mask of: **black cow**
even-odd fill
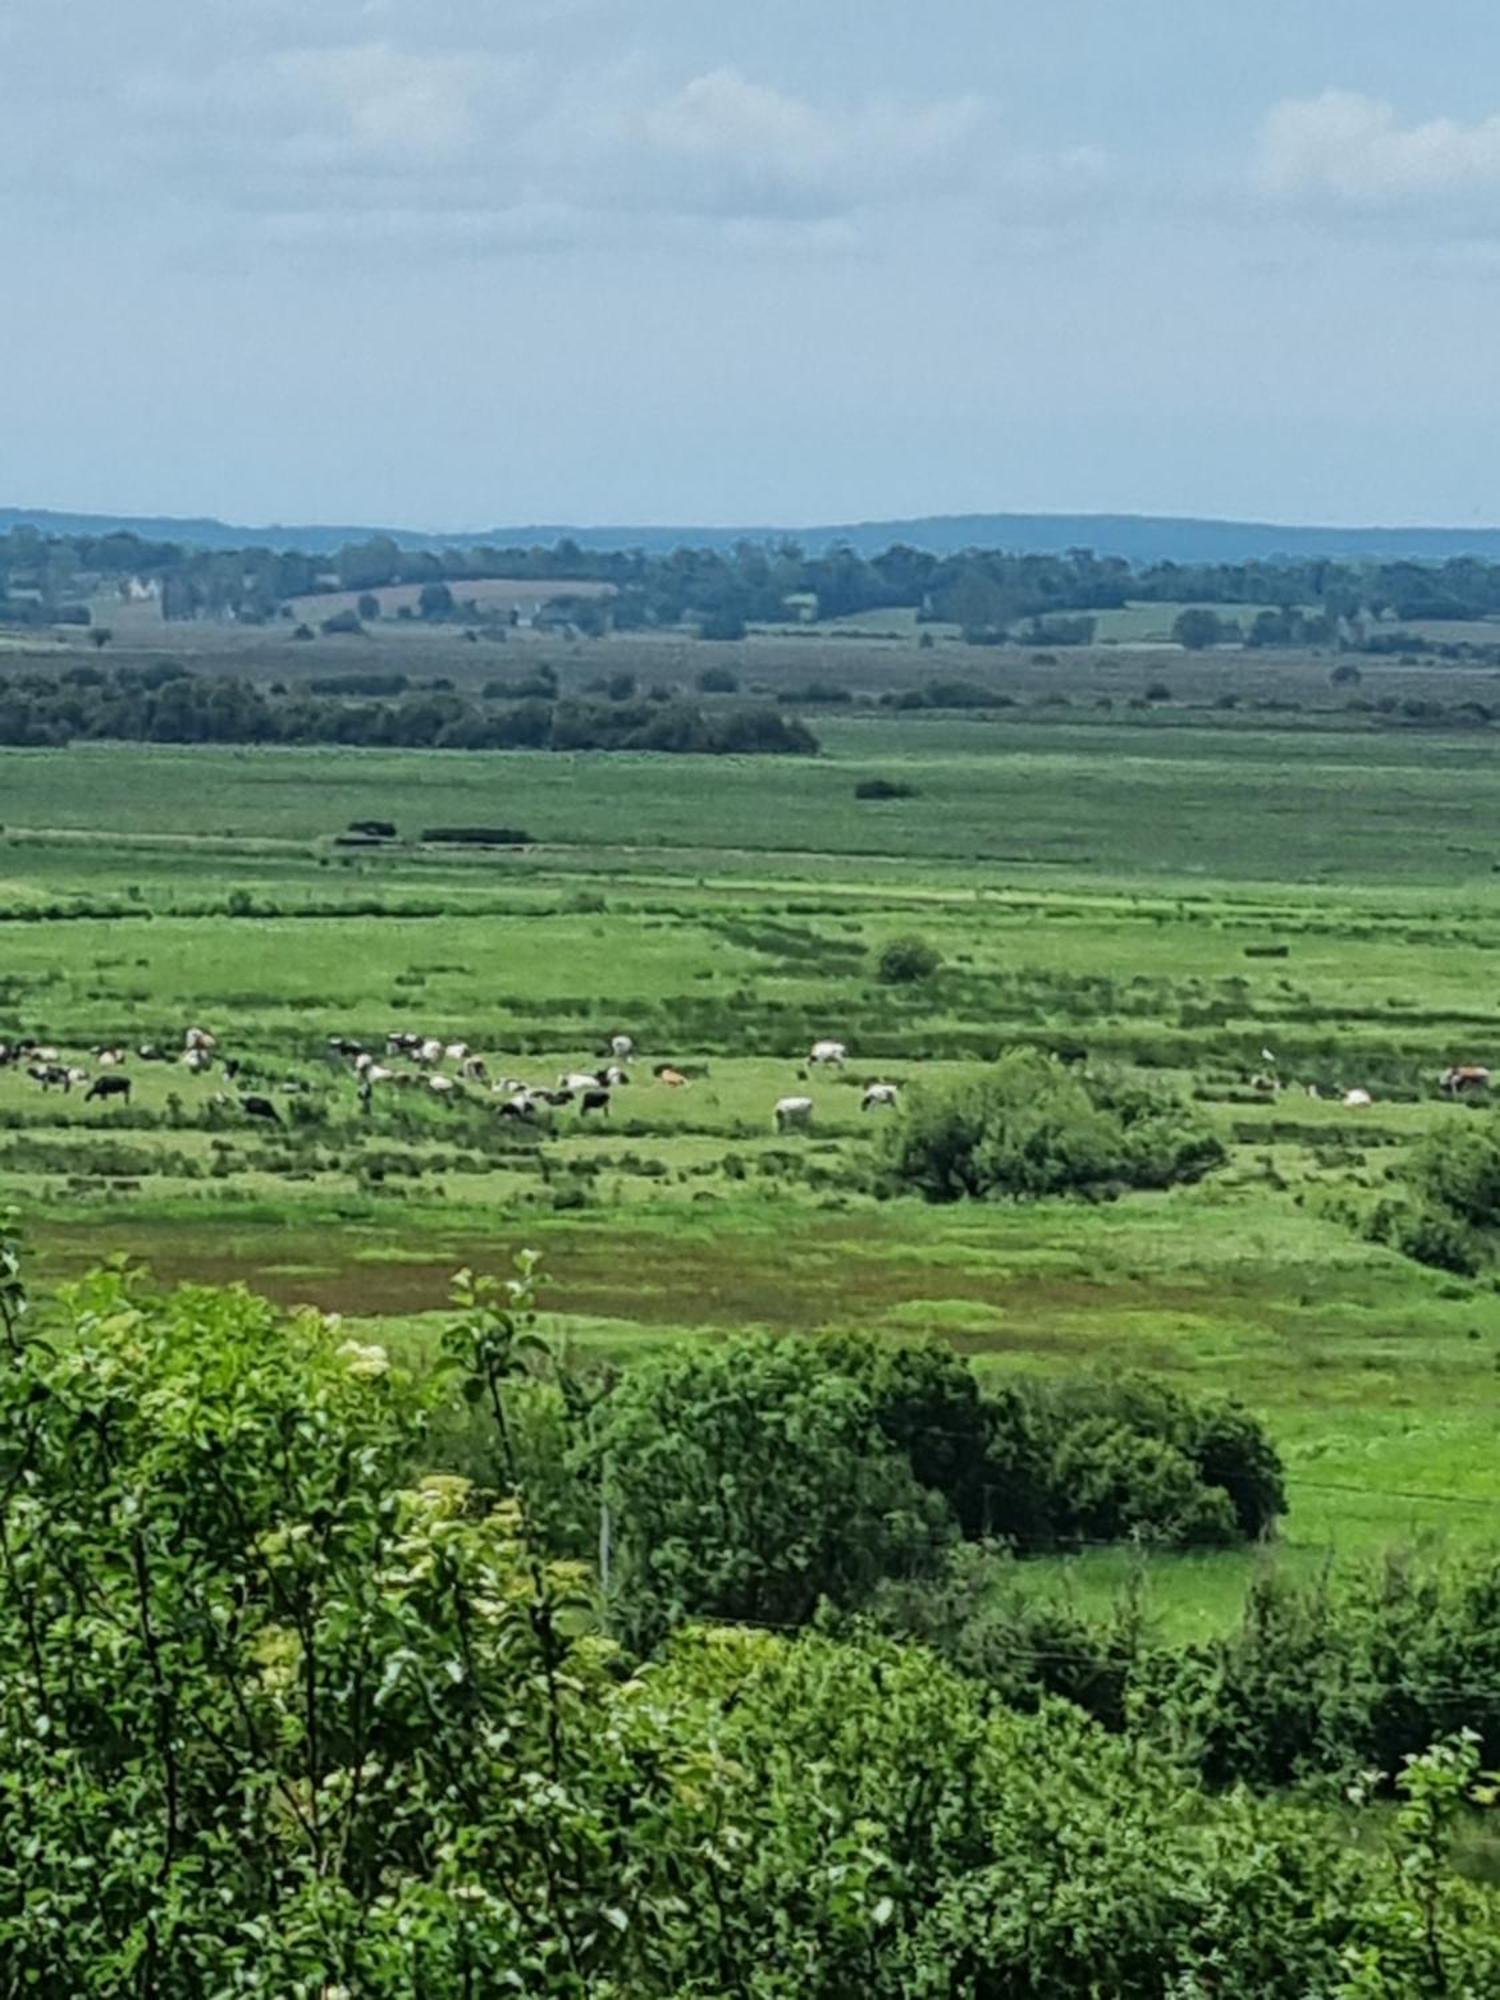
[[[244,1095],[239,1100],[241,1108],[247,1117],[273,1123],[280,1124],[281,1120],[275,1106],[268,1098],[258,1095]]]
[[[581,1116],[597,1111],[607,1115],[610,1104],[610,1092],[606,1087],[582,1092],[579,1098],[579,1111]]]
[[[85,1094],[85,1103],[95,1099],[118,1098],[129,1102],[132,1086],[130,1077],[118,1074],[97,1076]]]

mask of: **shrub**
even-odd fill
[[[876,777],[857,782],[853,794],[857,800],[882,801],[910,798],[918,795],[917,788],[903,781]]]
[[[1199,1178],[1223,1160],[1223,1146],[1178,1101],[1137,1086],[1079,1074],[1048,1055],[1012,1049],[990,1070],[951,1088],[913,1089],[886,1136],[880,1179],[888,1189],[910,1190],[939,1203],[967,1198],[1025,1198],[1068,1193],[1105,1194],[1132,1187],[1158,1188]]]
[[[829,1366],[817,1367],[814,1349],[797,1338],[752,1337],[653,1357],[628,1373],[610,1398],[598,1440],[604,1492],[615,1527],[615,1600],[621,1626],[638,1644],[649,1644],[674,1625],[697,1616],[773,1624],[801,1624],[825,1598],[836,1604],[858,1604],[885,1574],[930,1566],[944,1537],[944,1509],[919,1486],[905,1457],[884,1437],[870,1396],[857,1381]]]
[[[700,624],[700,637],[705,640],[719,642],[736,642],[745,639],[747,629],[745,620],[739,612],[731,609],[719,609],[706,614]]]
[[[1500,1224],[1500,1142],[1489,1119],[1448,1126],[1432,1133],[1415,1148],[1409,1165],[1409,1179],[1418,1198],[1441,1209],[1475,1228],[1488,1228]]]
[[[531,844],[531,836],[522,830],[502,827],[469,826],[465,827],[438,827],[423,829],[419,837],[423,843],[487,846],[525,846]]]
[[[941,953],[927,940],[918,934],[908,934],[890,940],[878,950],[875,960],[876,979],[885,984],[909,984],[918,983],[934,976],[943,963]]]
[[[696,678],[696,684],[700,692],[707,694],[732,694],[738,692],[740,684],[738,676],[727,666],[713,665],[700,670]]]
[[[346,609],[333,614],[321,621],[320,629],[325,636],[336,636],[357,635],[363,632],[364,628],[357,612],[351,609]]]

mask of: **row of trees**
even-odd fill
[[[626,750],[707,754],[816,754],[818,741],[801,721],[764,704],[706,710],[682,700],[599,702],[550,698],[542,683],[529,699],[474,699],[449,689],[407,690],[384,700],[261,686],[234,676],[198,676],[164,662],[161,669],[108,674],[90,667],[59,679],[33,674],[0,683],[0,744],[25,747],[59,746],[74,740],[368,745],[454,749]]]
[[[420,587],[422,616],[441,618],[462,598],[462,583],[496,578],[611,585],[610,623],[633,630],[695,621],[709,637],[738,638],[748,622],[824,619],[901,607],[956,623],[977,640],[1010,633],[1053,646],[1088,642],[1092,614],[1135,601],[1257,607],[1243,634],[1258,646],[1323,642],[1348,620],[1453,620],[1483,618],[1500,610],[1500,565],[1469,557],[1436,563],[1315,560],[1140,566],[1077,549],[1062,555],[1025,555],[983,549],[942,557],[900,544],[869,558],[843,545],[812,554],[793,541],[742,543],[729,551],[682,548],[668,554],[585,550],[569,540],[532,548],[468,547],[414,552],[383,536],[347,545],[330,560],[293,551],[212,551],[120,535],[48,536],[20,527],[0,539],[0,619],[24,623],[75,613],[89,592],[142,580],[159,589],[167,618],[228,617],[258,623],[281,615],[292,600],[329,588],[367,594],[396,583]],[[577,617],[597,623],[604,613],[580,598]]]
[[[183,2000],[211,1993],[449,1999],[506,1991],[579,2000],[742,1994],[753,2000],[1084,2000],[1106,1993],[1158,2000],[1243,1992],[1275,2000],[1394,2000],[1492,1993],[1500,1981],[1500,1909],[1446,1866],[1448,1839],[1476,1789],[1478,1757],[1461,1738],[1407,1765],[1383,1852],[1313,1805],[1209,1793],[1168,1756],[1105,1732],[1074,1705],[1044,1702],[1027,1717],[931,1649],[851,1626],[782,1634],[700,1619],[645,1658],[612,1631],[589,1569],[550,1557],[535,1498],[536,1425],[525,1420],[537,1361],[528,1272],[503,1291],[466,1281],[442,1343],[444,1368],[421,1383],[315,1314],[284,1321],[246,1293],[194,1288],[161,1299],[116,1267],[31,1313],[11,1243],[0,1246],[0,1956],[6,1991]],[[920,1391],[827,1377],[823,1426],[855,1437],[854,1397],[921,1410]],[[475,1478],[421,1476],[452,1410],[469,1411]],[[744,1476],[729,1462],[702,1498],[707,1513],[742,1503]]]

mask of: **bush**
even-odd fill
[[[859,1603],[884,1575],[930,1567],[945,1537],[945,1508],[919,1485],[905,1456],[883,1436],[873,1400],[859,1382],[829,1365],[818,1366],[815,1348],[796,1338],[751,1337],[649,1358],[625,1376],[608,1401],[599,1436],[599,1461],[615,1534],[615,1599],[619,1622],[636,1644],[649,1645],[676,1624],[698,1616],[772,1624],[803,1624],[823,1600],[846,1605]]]
[[[1431,1134],[1413,1150],[1408,1176],[1418,1199],[1434,1205],[1474,1228],[1491,1228],[1500,1223],[1500,1142],[1489,1119],[1447,1126]]]
[[[419,837],[423,843],[514,847],[531,845],[531,836],[522,830],[502,827],[471,826],[467,827],[439,827],[423,829]]]
[[[737,610],[721,609],[706,614],[700,622],[700,635],[703,640],[718,642],[737,642],[745,639],[747,630],[745,619]]]
[[[879,1180],[889,1190],[910,1190],[938,1203],[968,1198],[1028,1198],[1070,1193],[1101,1195],[1132,1188],[1158,1188],[1198,1179],[1223,1161],[1223,1146],[1179,1101],[1134,1085],[1078,1074],[1051,1056],[1012,1049],[990,1070],[951,1088],[913,1089],[887,1132]]]
[[[889,940],[875,956],[875,975],[883,984],[909,984],[918,983],[934,976],[942,964],[942,955],[929,941],[917,934],[909,934]]]
[[[738,692],[740,684],[738,676],[726,666],[716,665],[701,669],[696,678],[696,684],[700,692],[707,694],[733,694]]]
[[[1379,1203],[1368,1221],[1364,1233],[1417,1263],[1459,1276],[1472,1277],[1478,1274],[1482,1263],[1482,1244],[1476,1233],[1451,1212],[1433,1203],[1398,1200]]]
[[[904,799],[918,796],[917,788],[903,781],[877,777],[857,782],[853,793],[857,800],[880,801]]]
[[[365,630],[356,610],[346,609],[333,614],[321,621],[320,629],[325,636],[336,636],[359,635]]]

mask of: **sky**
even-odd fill
[[[753,0],[0,0],[0,505],[463,529],[542,522],[801,525],[980,510],[1128,511],[1355,524],[1500,522],[1500,14],[1493,0],[1254,0]]]

